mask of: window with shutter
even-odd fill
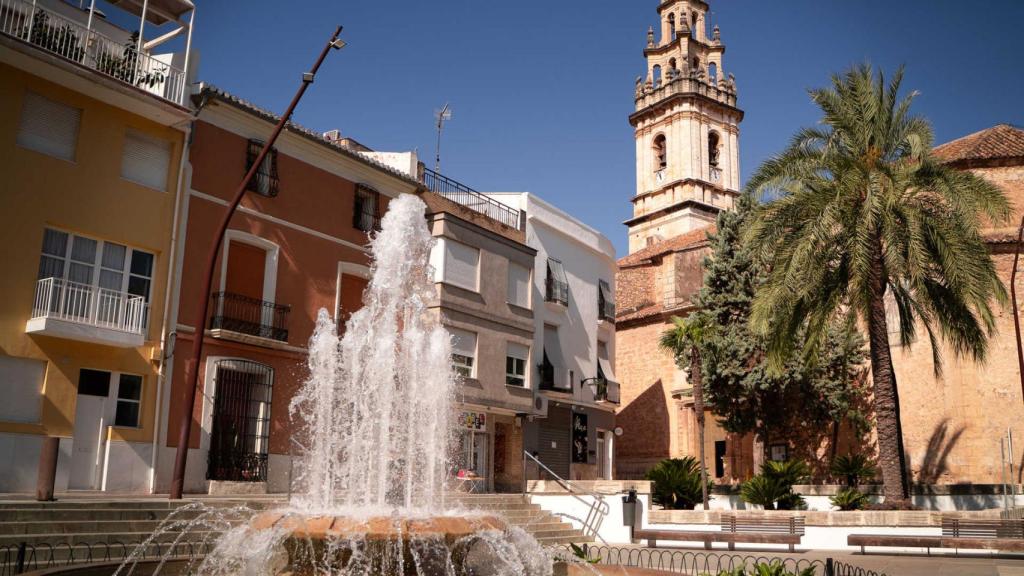
[[[121,176],[125,179],[159,191],[166,191],[169,171],[171,150],[171,142],[153,137],[132,129],[128,129],[125,134],[123,151]]]
[[[268,197],[276,197],[279,191],[279,182],[277,164],[277,150],[271,147],[248,185],[247,190]],[[246,167],[247,172],[251,167],[265,144],[261,141],[253,139],[248,141],[248,149]]]
[[[508,293],[507,302],[525,308],[529,308],[530,304],[530,269],[515,263],[510,262],[508,273]]]
[[[58,158],[70,161],[75,161],[77,140],[81,121],[81,110],[47,98],[33,92],[26,92],[17,136],[17,145]]]
[[[549,258],[547,263],[546,298],[547,302],[552,302],[567,306],[569,297],[569,287],[567,278],[561,261],[555,259]]]
[[[477,291],[478,287],[478,272],[479,250],[475,248],[447,239],[445,243],[445,249],[444,276],[445,282],[468,290]]]
[[[477,342],[477,336],[475,333],[459,329],[447,327],[452,339],[452,357],[453,367],[456,372],[464,377],[471,378],[475,376],[475,357]]]
[[[511,342],[507,342],[506,369],[506,385],[524,387],[526,386],[526,367],[529,355],[529,347]]]

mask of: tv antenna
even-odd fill
[[[444,123],[452,118],[452,112],[449,103],[445,103],[442,109],[435,112],[437,132],[437,138],[435,162],[434,172],[440,173],[440,153],[441,139]]]

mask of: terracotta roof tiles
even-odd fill
[[[936,147],[933,152],[936,157],[945,163],[968,163],[972,161],[980,161],[1001,160],[1019,158],[1024,163],[1024,129],[1007,124],[1002,124],[952,141]]]

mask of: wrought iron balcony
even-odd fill
[[[24,0],[0,0],[0,33],[15,38],[73,62],[182,106],[187,95],[185,74],[183,70],[160,60],[145,51],[139,51],[137,35],[127,36],[121,41],[117,41],[65,16],[44,8],[37,3]]]
[[[520,211],[503,204],[437,172],[424,168],[423,173],[423,183],[430,191],[484,215],[502,224],[518,230],[520,226]]]
[[[57,278],[45,278],[37,281],[31,317],[26,326],[26,332],[123,347],[141,346],[144,341],[147,308],[145,298],[117,291],[71,282]]]
[[[213,315],[210,322],[210,330],[221,330],[283,342],[288,341],[288,320],[291,306],[278,304],[228,292],[217,292],[212,295],[212,305]]]
[[[620,388],[619,383],[602,379],[599,379],[597,383],[596,391],[594,397],[596,402],[609,402],[615,404],[620,404]]]
[[[545,301],[561,304],[563,306],[568,306],[569,292],[569,287],[568,283],[559,281],[550,276],[546,278],[545,287]]]

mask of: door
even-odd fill
[[[726,441],[715,441],[715,478],[718,479],[723,478],[725,474],[725,460],[727,449],[727,445]]]
[[[226,292],[257,300],[263,301],[264,279],[264,272],[266,261],[266,251],[261,248],[233,240],[229,245],[228,256],[227,273],[224,286]]]
[[[563,479],[570,480],[570,447],[571,441],[570,418],[570,412],[568,408],[551,406],[549,409],[547,418],[540,420],[538,430],[538,458],[546,467]],[[542,470],[541,470],[541,479],[551,476]]]
[[[273,372],[270,367],[250,361],[236,360],[221,360],[216,363],[214,374],[214,399],[210,445],[208,456],[207,478],[211,480],[265,482],[267,478]]]
[[[109,422],[105,423],[111,373],[103,371],[82,369],[80,373],[75,418],[71,468],[68,485],[70,489],[94,490],[99,488],[99,483],[104,431]]]
[[[611,453],[612,438],[611,434],[604,430],[597,430],[597,458],[598,474],[599,478],[608,480],[612,479],[611,466],[612,462]]]

